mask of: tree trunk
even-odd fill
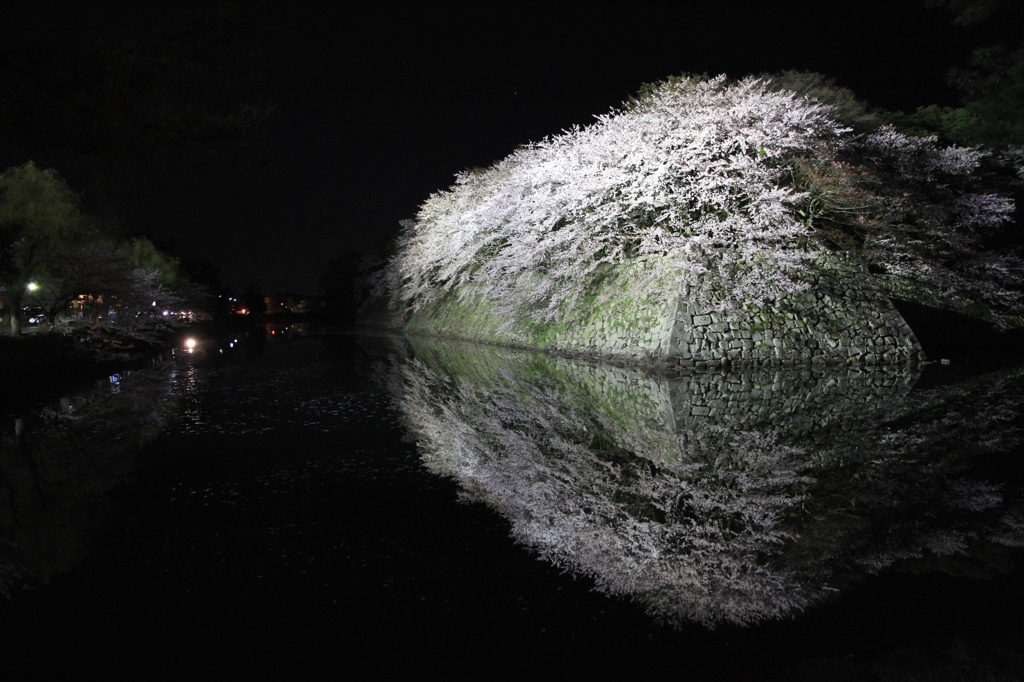
[[[20,310],[23,297],[24,286],[20,283],[15,286],[10,298],[11,307],[10,316],[10,327],[12,336],[17,337],[21,335]]]

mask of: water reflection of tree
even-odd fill
[[[1005,563],[1007,548],[1022,545],[1018,491],[993,483],[1001,474],[994,456],[1018,442],[1009,420],[1017,415],[1020,380],[1014,376],[988,377],[933,391],[909,392],[914,378],[848,370],[795,373],[710,374],[674,380],[543,356],[415,341],[415,359],[402,359],[391,379],[408,426],[418,440],[425,464],[438,473],[458,480],[467,499],[486,502],[511,520],[514,536],[557,565],[592,576],[601,590],[637,599],[654,614],[675,621],[750,623],[794,614],[862,576],[899,566],[985,574]]]
[[[107,513],[108,503],[104,494],[127,478],[136,469],[139,448],[154,437],[174,412],[175,404],[168,396],[167,372],[133,372],[114,385],[105,382],[89,390],[70,395],[26,418],[25,435],[5,434],[0,442],[0,595],[7,595],[15,584],[41,584],[77,565],[88,551],[89,543]]]
[[[1019,371],[986,376],[941,389],[911,394],[900,412],[880,417],[863,432],[861,442],[837,443],[830,454],[833,464],[814,473],[819,478],[812,514],[816,524],[808,524],[805,532],[843,547],[846,558],[842,566],[846,571],[875,573],[898,563],[916,570],[933,569],[965,575],[987,576],[1010,565],[1008,549],[1024,547],[1024,508],[1019,487],[1006,467],[1004,458],[1020,446],[1019,416],[1023,383]]]

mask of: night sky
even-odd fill
[[[358,9],[343,9],[336,3],[273,3],[249,28],[261,51],[256,68],[231,96],[247,102],[270,102],[276,110],[264,143],[273,163],[253,169],[225,168],[193,172],[179,168],[144,169],[134,174],[124,202],[124,219],[133,229],[155,236],[182,256],[209,259],[220,267],[225,283],[236,289],[253,282],[266,291],[314,292],[329,260],[351,249],[368,250],[396,231],[400,219],[413,216],[422,200],[451,184],[453,174],[469,167],[489,165],[523,144],[580,124],[621,104],[642,84],[685,72],[740,76],[789,69],[820,71],[874,105],[907,111],[928,103],[955,104],[955,93],[944,85],[948,68],[965,63],[972,48],[1000,40],[1016,45],[1022,37],[1020,15],[968,29],[954,26],[947,11],[925,9],[919,0],[893,0],[878,2],[819,2],[809,9],[789,2],[677,2],[670,9],[645,3],[613,4],[598,10],[594,2],[571,9],[488,3],[412,9],[384,2],[365,3]],[[116,26],[122,15],[118,3],[95,2],[99,27]],[[173,12],[180,3],[156,3],[146,12]]]

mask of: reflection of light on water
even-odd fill
[[[265,324],[266,335],[267,339],[280,340],[286,339],[291,340],[310,337],[312,329],[309,323],[303,322],[294,322],[286,324],[275,322],[269,322]]]
[[[202,411],[200,391],[200,379],[199,370],[195,365],[176,366],[170,373],[170,382],[172,394],[182,399],[184,404],[181,413],[181,420],[189,424],[197,425],[202,423]]]
[[[177,425],[169,425],[168,430],[190,435],[213,434],[241,436],[266,433],[282,429],[298,429],[307,431],[330,432],[349,422],[386,419],[393,423],[396,409],[384,394],[338,389],[332,382],[330,373],[316,367],[261,368],[255,372],[251,367],[239,366],[181,365],[173,373],[173,394],[182,401],[181,419]]]

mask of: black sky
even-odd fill
[[[377,1],[343,9],[338,3],[277,2],[252,27],[262,51],[258,68],[232,97],[273,103],[276,113],[266,141],[275,162],[254,170],[222,169],[194,174],[173,169],[138,173],[125,206],[125,218],[135,229],[153,234],[184,256],[210,259],[221,267],[226,284],[236,287],[255,282],[265,291],[313,291],[329,260],[350,249],[371,249],[433,192],[447,187],[458,170],[492,163],[522,144],[589,121],[626,100],[641,84],[684,72],[736,76],[793,69],[823,72],[876,106],[908,110],[933,102],[952,104],[955,96],[944,84],[947,69],[965,62],[972,48],[996,40],[1020,42],[1020,16],[971,30],[953,26],[946,12],[923,9],[920,0],[819,3],[757,2],[674,3],[670,9],[652,3],[582,4],[567,8],[487,3],[410,8]],[[174,12],[178,3],[156,3],[154,12]],[[107,12],[104,21],[117,22],[117,13]]]

